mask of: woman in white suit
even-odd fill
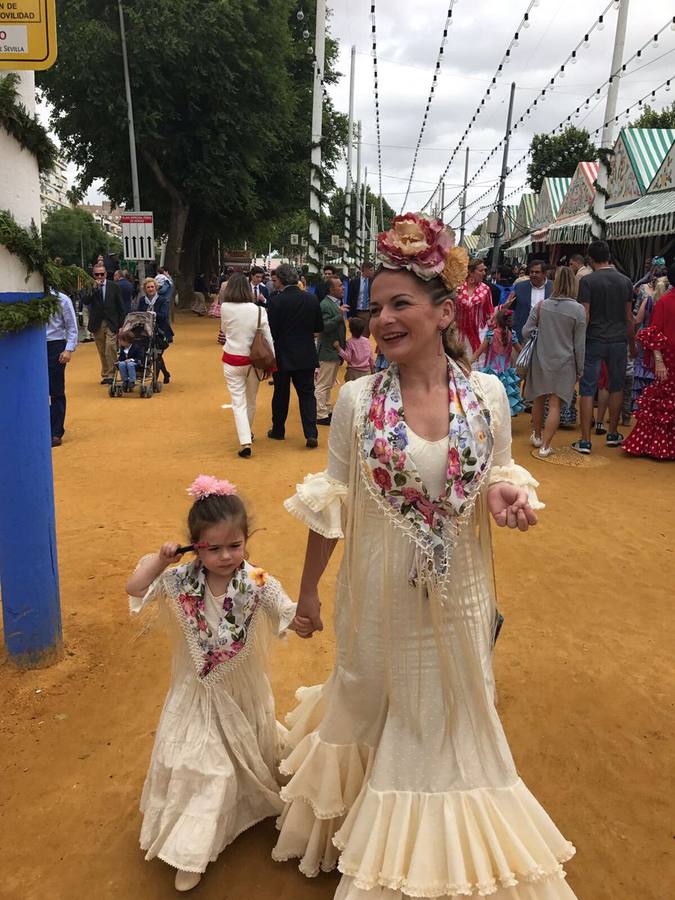
[[[260,317],[260,326],[271,349],[274,346],[265,309],[255,303],[249,281],[243,273],[234,273],[228,281],[224,291],[220,314],[222,331],[225,337],[225,343],[222,359],[225,378],[230,394],[240,447],[238,455],[244,458],[251,457],[252,430],[259,382],[255,369],[251,363],[249,355]]]

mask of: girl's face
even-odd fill
[[[379,274],[372,283],[370,302],[370,329],[377,344],[388,360],[402,364],[416,363],[436,353],[439,345],[439,332],[449,326],[454,318],[454,307],[450,298],[437,306],[433,305],[416,277],[405,271],[392,271]]]
[[[204,543],[208,546],[198,549],[198,555],[207,570],[217,575],[228,577],[240,566],[245,556],[246,542],[243,530],[240,525],[230,522],[224,521],[204,528],[199,539],[199,543]]]

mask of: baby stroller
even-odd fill
[[[143,359],[136,372],[136,382],[139,386],[139,394],[141,398],[151,398],[154,393],[159,393],[162,388],[162,384],[158,382],[156,361],[161,352],[163,337],[156,326],[156,314],[152,311],[131,311],[126,317],[121,332],[134,343],[140,345],[143,350]],[[109,397],[121,397],[125,391],[118,367],[115,367],[112,384],[109,389]]]

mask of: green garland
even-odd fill
[[[38,272],[44,276],[47,263],[40,236],[34,221],[29,229],[21,227],[9,210],[0,209],[0,245],[4,245],[9,252],[19,258],[25,265],[27,271],[26,282],[33,272]]]
[[[607,171],[607,184],[612,174],[612,159],[615,154],[613,148],[598,148],[598,157],[600,161],[605,167]],[[589,210],[589,214],[594,223],[601,229],[602,234],[605,234],[606,224],[606,220],[596,214],[592,204]],[[596,191],[608,201],[610,195],[607,189],[598,183],[597,177],[593,186]]]
[[[31,116],[19,99],[17,88],[19,77],[16,73],[11,72],[0,79],[0,123],[9,134],[16,139],[21,146],[35,157],[40,171],[45,172],[53,169],[58,157],[58,150],[49,137],[47,132],[35,116]]]
[[[0,335],[11,332],[18,332],[30,327],[45,325],[49,319],[59,308],[60,302],[57,296],[49,294],[26,301],[21,301],[9,303],[0,303]]]

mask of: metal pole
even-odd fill
[[[374,262],[377,249],[377,225],[375,204],[373,203],[371,206],[370,231],[370,260]]]
[[[470,148],[467,146],[465,153],[464,185],[461,202],[461,214],[460,237],[460,245],[463,246],[465,233],[466,210],[467,190],[469,163]]]
[[[351,47],[350,82],[349,105],[347,151],[347,169],[345,198],[343,265],[344,274],[348,274],[348,260],[350,248],[351,234],[351,199],[352,179],[351,175],[354,125],[353,119],[354,111],[355,73],[356,57],[356,45]]]
[[[439,217],[443,222],[444,220],[445,192],[445,184],[443,180],[441,183],[441,195],[440,206]]]
[[[124,77],[127,106],[128,129],[130,152],[132,191],[134,210],[141,211],[138,174],[136,145],[132,98],[129,74],[124,16],[122,0],[118,0],[118,5]],[[143,280],[145,276],[145,261],[138,261],[137,268],[139,279]]]
[[[360,234],[361,236],[361,255],[362,261],[365,261],[366,255],[367,240],[366,229],[367,197],[367,186],[368,170],[365,166],[364,173],[364,179],[362,187],[361,212]]]
[[[495,271],[499,264],[499,255],[504,225],[504,210],[503,205],[506,179],[508,174],[508,156],[514,100],[516,85],[513,81],[511,87],[506,130],[499,190],[497,209],[498,213],[497,232],[493,246],[492,261],[492,270]]]
[[[356,176],[355,205],[355,229],[356,235],[355,260],[357,267],[362,264],[360,222],[361,216],[361,138],[362,128],[360,119],[357,126],[357,153]]]
[[[44,667],[58,660],[62,649],[62,640],[53,483],[46,330],[44,324],[0,334],[0,575],[5,645],[9,659],[20,668]],[[37,161],[0,125],[0,195],[2,202],[20,226],[27,229],[40,220],[40,187]],[[8,310],[41,298],[48,287],[39,273],[26,271],[26,263],[0,243],[0,305]],[[17,91],[20,100],[32,117],[35,110],[35,80],[33,71],[19,72]],[[9,74],[2,71],[0,81]]]
[[[610,83],[606,102],[604,124],[601,141],[601,148],[611,148],[614,143],[615,118],[618,98],[626,34],[629,5],[629,0],[621,0],[618,12],[613,55],[610,73]],[[604,223],[604,217],[606,201],[603,191],[607,189],[608,177],[607,166],[601,156],[597,179],[598,187],[594,196],[593,211]],[[605,234],[605,227],[593,220],[591,224],[591,231],[594,239],[603,239]]]
[[[320,183],[323,98],[322,80],[323,80],[325,56],[325,38],[326,0],[316,0],[315,44],[314,49],[316,63],[314,74],[311,137],[312,144],[311,155],[309,240],[307,253],[308,259],[308,269],[310,273],[318,273],[318,260],[320,201],[321,181]]]

